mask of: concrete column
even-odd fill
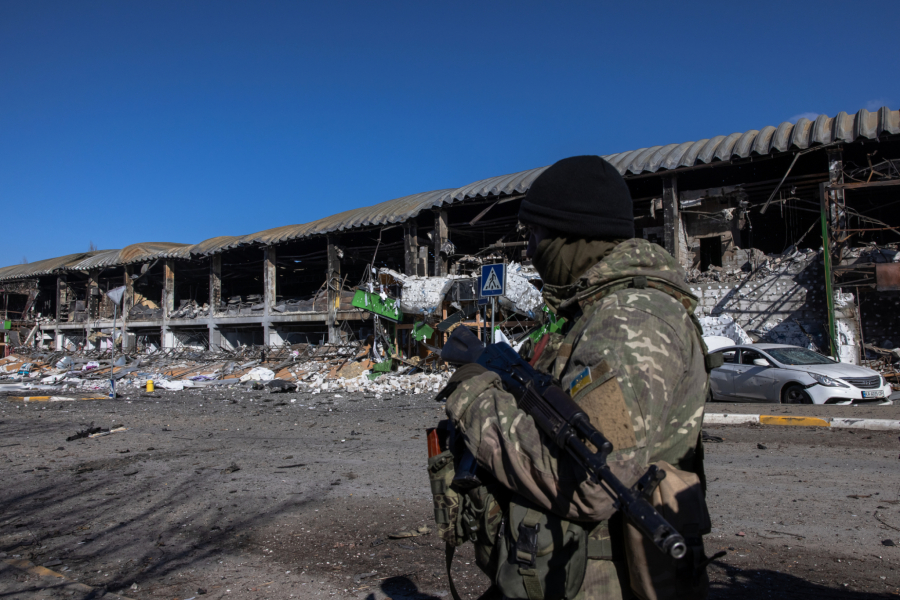
[[[100,297],[99,280],[100,270],[89,271],[89,279],[87,285],[87,301],[86,306],[89,320],[93,318],[96,313],[98,316]]]
[[[404,246],[405,268],[405,275],[414,276],[418,275],[418,245],[417,226],[415,221],[411,220],[404,225]]]
[[[681,251],[679,241],[679,236],[681,228],[681,221],[678,203],[677,175],[668,175],[663,178],[663,196],[662,200],[664,215],[664,232],[665,248],[676,260],[678,264],[682,263]]]
[[[209,336],[209,346],[211,350],[216,350],[220,348],[221,340],[221,332],[215,324],[209,322],[208,326]]]
[[[264,248],[264,283],[265,315],[271,314],[271,308],[275,305],[277,296],[277,272],[276,268],[277,258],[277,249],[273,246],[268,246]]]
[[[89,271],[89,277],[86,288],[86,312],[85,333],[86,337],[85,344],[85,349],[92,349],[96,346],[89,339],[92,333],[92,326],[94,317],[99,309],[99,270]]]
[[[174,262],[167,259],[164,263],[164,282],[162,302],[164,308],[163,313],[167,320],[175,308],[174,302],[175,272]]]
[[[339,328],[337,321],[337,313],[340,302],[341,268],[340,261],[340,250],[337,245],[338,240],[335,236],[327,235],[327,264],[326,275],[327,303],[328,311],[326,319],[328,330],[328,343],[340,343]]]
[[[58,326],[60,322],[62,313],[61,308],[63,301],[67,301],[67,294],[63,293],[66,291],[66,283],[65,276],[59,274],[56,279],[57,284],[56,287],[56,313],[55,317]]]
[[[174,347],[174,336],[170,330],[169,325],[170,314],[175,311],[174,300],[174,287],[175,271],[173,261],[167,259],[164,263],[164,283],[161,302],[163,309],[163,319],[161,337],[163,348],[170,348]]]
[[[122,321],[121,328],[122,342],[123,352],[126,347],[127,323],[129,311],[134,306],[134,289],[132,275],[135,268],[131,265],[124,266],[124,281],[125,291],[121,306],[121,317]]]
[[[829,178],[828,184],[820,184],[820,193],[822,216],[822,229],[826,294],[827,298],[828,322],[832,354],[842,362],[853,364],[859,364],[861,356],[861,325],[854,306],[843,302],[837,307],[836,296],[841,293],[840,282],[836,282],[834,278],[833,266],[841,264],[848,242],[842,232],[848,225],[844,193],[842,188],[835,189],[830,186],[844,184],[842,153],[841,147],[827,149],[828,174]],[[850,288],[853,293],[858,294],[861,288]]]
[[[264,248],[264,315],[265,319],[263,323],[264,333],[264,342],[266,346],[273,345],[270,336],[272,329],[269,319],[277,299],[277,250],[275,246],[268,246]]]
[[[844,189],[829,189],[829,203],[830,224],[835,228],[843,229],[847,228],[847,217],[845,207]],[[829,177],[829,185],[844,184],[842,154],[842,149],[838,147],[826,150],[827,154]],[[843,251],[848,244],[847,240],[838,244],[833,250],[834,258],[839,264],[843,256]],[[843,239],[844,235],[836,236]]]
[[[209,291],[209,301],[210,308],[208,320],[208,326],[209,336],[208,340],[210,349],[216,349],[220,348],[221,340],[221,332],[215,324],[215,316],[218,311],[221,299],[221,270],[222,260],[221,255],[215,255],[210,258]]]
[[[447,210],[435,210],[434,246],[434,276],[443,276],[447,274],[447,260],[441,258],[441,247],[447,239],[448,230],[447,223]]]
[[[221,291],[222,287],[221,274],[222,259],[221,255],[216,255],[211,257],[210,262],[210,278],[209,289],[210,317],[218,313],[221,300]]]

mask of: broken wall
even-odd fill
[[[752,274],[746,274],[746,279],[735,281],[689,283],[689,288],[699,299],[697,317],[729,315],[756,341],[809,347],[810,343],[827,353],[827,311],[823,271],[818,253],[808,252],[789,258],[770,259]]]

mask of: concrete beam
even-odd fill
[[[326,321],[328,328],[328,343],[339,343],[339,326],[337,322],[337,316],[340,303],[341,272],[340,255],[340,250],[337,245],[339,239],[335,236],[327,235],[327,259],[326,278],[327,300],[327,316]]]
[[[679,235],[681,228],[681,221],[678,203],[677,175],[668,175],[663,178],[663,196],[662,200],[664,215],[664,238],[666,250],[675,258],[677,263],[681,264],[682,260],[679,239]]]
[[[435,209],[435,225],[433,237],[434,237],[434,276],[443,276],[447,274],[447,260],[441,257],[441,248],[443,244],[447,239],[448,231],[447,221],[448,221],[446,210]]]

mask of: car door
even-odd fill
[[[740,351],[740,364],[735,367],[733,379],[734,395],[738,397],[750,399],[756,401],[771,401],[775,386],[775,378],[773,374],[774,365],[764,355],[755,350],[745,348]],[[755,361],[765,361],[765,366],[753,363]]]
[[[710,385],[714,398],[727,400],[733,398],[733,382],[734,368],[738,366],[738,349],[734,348],[726,349],[714,353],[722,354],[723,358],[723,365],[714,369],[710,373]]]

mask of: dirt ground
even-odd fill
[[[101,598],[105,591],[133,599],[308,598],[410,599],[449,598],[442,543],[433,532],[393,540],[388,535],[434,525],[425,466],[425,429],[443,417],[443,407],[424,395],[378,399],[364,394],[283,394],[207,389],[203,391],[129,393],[117,400],[25,404],[0,400],[0,598]],[[715,528],[707,540],[708,552],[725,549],[729,554],[712,565],[712,598],[896,598],[900,591],[900,486],[897,433],[743,426],[706,428],[707,433],[722,440],[707,444],[708,498]],[[458,552],[453,576],[465,597],[475,598],[487,585],[474,563],[470,545]],[[62,580],[14,569],[6,561],[27,559],[94,589],[76,588]],[[102,427],[125,426],[129,430],[94,439],[65,440],[92,423]]]

